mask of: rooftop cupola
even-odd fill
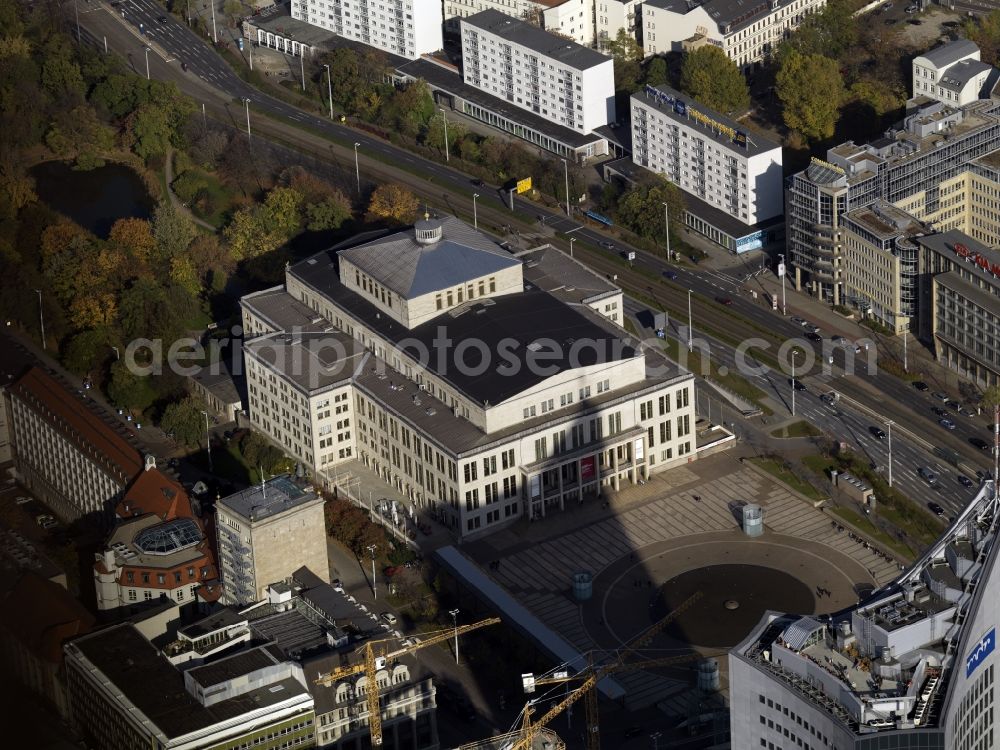
[[[437,218],[431,219],[429,213],[425,212],[423,220],[417,221],[414,226],[416,242],[421,245],[429,245],[437,243],[443,237],[443,222]]]

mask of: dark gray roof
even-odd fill
[[[273,645],[267,645],[254,648],[225,657],[214,662],[190,669],[187,673],[197,684],[206,689],[265,668],[279,664],[286,660],[280,649]]]
[[[937,47],[921,56],[933,64],[939,69],[951,65],[962,58],[979,51],[978,46],[973,42],[967,39],[959,39]]]
[[[718,24],[720,32],[723,26],[730,25],[730,34],[753,23],[789,4],[794,0],[779,0],[776,7],[772,10],[771,3],[760,0],[708,0],[702,3],[695,0],[646,0],[645,4],[679,14],[683,15],[702,6],[710,18]]]
[[[252,486],[218,501],[219,504],[253,522],[260,521],[280,514],[288,510],[319,499],[314,492],[305,490],[294,483],[289,476],[283,475],[267,480],[263,488],[259,485]]]
[[[303,654],[325,649],[328,644],[325,630],[296,609],[292,609],[253,619],[251,628],[257,638],[273,642],[286,653],[297,659]]]
[[[610,57],[559,36],[554,35],[526,22],[502,13],[494,9],[488,9],[462,19],[460,24],[473,26],[502,38],[512,43],[520,45],[577,70],[585,70],[610,61]]]
[[[939,86],[947,89],[958,91],[962,89],[972,78],[981,73],[991,70],[992,66],[984,62],[973,60],[964,60],[949,67],[945,73],[939,78]]]
[[[649,86],[632,94],[631,99],[655,110],[661,113],[668,119],[701,132],[708,138],[729,149],[734,153],[749,157],[776,149],[780,149],[780,144],[760,134],[749,132],[745,126],[666,85],[653,87]],[[693,109],[721,125],[746,135],[746,146],[740,145],[726,135],[691,117],[689,112]],[[679,114],[678,109],[682,110],[685,114]],[[658,90],[659,96],[653,93]]]
[[[219,610],[206,617],[178,630],[178,633],[194,640],[226,627],[234,626],[242,622],[246,622],[247,618],[231,608],[226,607]]]
[[[179,737],[266,707],[287,701],[291,696],[305,694],[305,689],[293,678],[205,707],[185,689],[183,675],[131,624],[120,624],[76,640],[70,646],[78,649],[135,707],[169,738]],[[284,686],[282,690],[272,692],[269,688],[279,684]]]
[[[482,233],[452,216],[445,216],[435,220],[440,222],[443,233],[441,239],[431,244],[418,244],[412,227],[397,233],[340,251],[340,256],[359,268],[376,281],[407,299],[452,287],[521,264],[517,260]]]

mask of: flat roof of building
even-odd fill
[[[310,487],[308,490],[295,484],[287,474],[268,479],[263,486],[254,485],[217,501],[217,504],[253,523],[270,519],[292,510],[296,510],[308,504],[323,501]]]
[[[299,42],[308,46],[323,50],[331,50],[345,48],[360,52],[374,53],[385,56],[389,67],[406,61],[407,58],[349,39],[339,36],[316,25],[293,18],[287,10],[282,9],[278,12],[246,18],[246,22],[253,27],[267,31],[281,37]]]
[[[154,513],[122,520],[113,530],[105,544],[105,549],[115,552],[119,566],[130,568],[149,568],[167,570],[208,557],[210,562],[211,552],[201,525],[191,517],[184,517],[165,522]],[[157,544],[158,535],[162,544]],[[178,524],[183,524],[182,528],[176,528]]]
[[[170,738],[182,736],[288,700],[294,696],[308,693],[295,679],[287,679],[205,707],[185,689],[184,677],[132,624],[120,624],[77,639],[71,644],[113,684],[125,700],[131,703],[163,733]],[[276,691],[269,689],[280,684],[283,689]]]
[[[341,331],[335,329],[327,332],[298,334],[271,333],[244,342],[246,353],[260,359],[276,371],[280,372],[306,392],[312,392],[350,381],[365,359],[367,351],[361,343]]]
[[[244,295],[240,301],[241,306],[250,308],[255,316],[262,319],[278,331],[307,333],[329,331],[333,330],[333,326],[323,316],[304,305],[286,292],[283,285]]]
[[[606,297],[615,296],[623,292],[620,288],[582,263],[564,253],[556,247],[548,246],[514,253],[524,263],[523,272],[525,281],[550,294],[566,304],[589,304]]]
[[[845,216],[881,238],[888,239],[901,235],[912,236],[921,232],[928,232],[927,227],[910,214],[881,200],[871,206],[851,210]]]
[[[965,260],[963,268],[967,268],[974,274],[986,281],[988,286],[997,286],[998,282],[993,274],[993,267],[1000,268],[1000,250],[991,248],[985,245],[959,230],[950,230],[945,232],[923,236],[917,239],[919,244],[940,254],[958,260]],[[988,267],[979,266],[980,262],[985,263]]]
[[[276,645],[270,644],[245,650],[219,659],[210,663],[192,668],[187,671],[192,680],[205,689],[286,661],[284,654]]]
[[[476,105],[502,118],[512,121],[525,128],[542,134],[572,149],[579,149],[604,139],[596,133],[582,133],[554,122],[528,109],[524,109],[475,87],[465,83],[461,75],[432,60],[421,58],[397,66],[396,70],[401,74],[426,81],[430,87]]]
[[[611,61],[612,58],[575,42],[543,30],[520,19],[512,17],[494,9],[488,9],[460,19],[463,27],[467,25],[475,27],[517,45],[527,48],[576,70],[585,70]]]
[[[196,640],[219,630],[246,622],[247,618],[232,608],[225,607],[213,613],[182,628],[178,629],[178,633],[192,640]]]
[[[763,135],[749,132],[745,126],[714,110],[698,102],[693,98],[665,85],[647,86],[631,95],[631,100],[656,110],[672,121],[701,133],[718,145],[743,156],[750,157],[763,153],[781,149],[781,145]],[[721,132],[718,126],[729,129],[746,137],[746,144],[742,145],[727,134]],[[705,119],[701,119],[691,113],[699,113]]]
[[[748,2],[744,0],[709,0],[703,3],[686,0],[647,0],[647,3],[657,8],[683,15],[698,8],[704,8],[706,13],[719,25],[719,31],[726,24],[730,25],[730,34],[757,21],[791,3],[794,0],[780,0],[775,4],[768,2]]]

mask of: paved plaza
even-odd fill
[[[830,517],[730,454],[721,454],[658,475],[644,485],[630,487],[602,502],[590,502],[535,522],[524,522],[477,542],[463,545],[461,549],[546,625],[581,652],[617,647],[647,627],[671,605],[668,582],[687,572],[711,566],[758,566],[782,572],[799,582],[797,603],[811,603],[810,614],[832,611],[855,603],[862,593],[897,576],[898,566],[880,557],[831,523]],[[710,587],[682,627],[696,633],[698,618],[726,617],[724,601],[736,600],[740,607],[781,610],[790,601],[780,585],[747,591],[745,586],[727,589],[733,568],[718,568],[723,578],[702,577],[698,585]],[[674,679],[648,673],[621,673],[614,678],[628,691],[626,706],[638,708],[660,702],[683,701],[693,678],[693,665]],[[765,534],[755,540],[744,535],[737,521],[739,505],[755,501],[764,508]],[[572,573],[589,570],[594,578],[593,597],[581,604],[572,597]],[[667,649],[681,645],[667,633],[653,642],[652,649]],[[725,649],[715,648],[704,651],[718,654]],[[686,708],[675,704],[677,714]]]

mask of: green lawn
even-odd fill
[[[770,433],[772,437],[779,438],[791,438],[814,437],[821,435],[821,431],[806,421],[798,421],[789,425],[775,429]]]
[[[783,465],[773,458],[759,457],[750,459],[755,464],[774,476],[800,493],[811,499],[818,501],[827,499],[827,495],[821,492],[810,483],[803,480],[796,476]]]
[[[805,466],[817,474],[825,476],[829,478],[831,470],[836,469],[837,465],[835,461],[824,455],[817,454],[803,457],[802,462]]]
[[[241,487],[256,483],[259,479],[256,468],[248,467],[234,442],[229,442],[222,448],[216,445],[212,452],[212,473],[219,478],[226,479]],[[190,457],[193,464],[208,472],[208,463],[206,451],[203,449]]]
[[[875,540],[884,546],[893,550],[907,559],[911,559],[915,556],[913,551],[910,547],[895,539],[877,527],[873,523],[850,508],[840,507],[833,507],[831,512],[850,523],[867,536]]]

